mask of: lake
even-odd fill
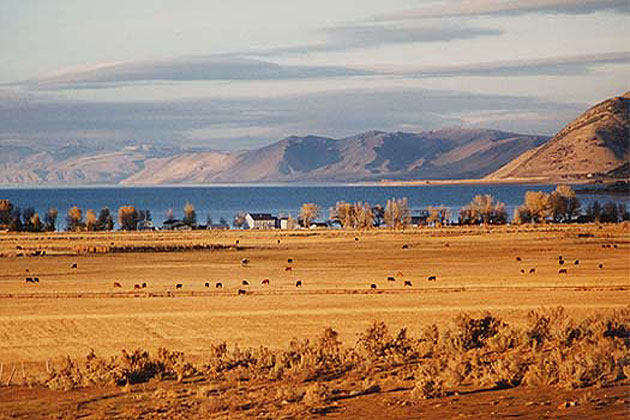
[[[510,217],[515,207],[523,203],[525,191],[532,190],[549,192],[555,190],[555,185],[484,184],[478,185],[370,186],[325,185],[309,186],[259,186],[245,185],[211,186],[91,187],[30,187],[22,188],[10,187],[0,188],[0,199],[8,199],[20,208],[33,207],[42,215],[50,207],[56,207],[59,211],[58,229],[65,227],[65,215],[69,208],[76,205],[84,210],[93,209],[97,212],[107,205],[114,213],[121,205],[132,205],[139,209],[149,209],[156,224],[161,225],[169,208],[174,210],[176,217],[182,218],[184,205],[189,202],[195,206],[199,222],[204,224],[209,214],[215,224],[222,217],[230,222],[238,211],[261,212],[296,216],[303,202],[313,202],[321,206],[323,219],[328,217],[328,209],[338,201],[380,203],[385,205],[387,199],[407,197],[412,210],[416,211],[431,205],[444,205],[450,208],[455,219],[459,209],[470,201],[477,194],[490,194],[505,203]],[[630,200],[625,196],[579,195],[583,208],[594,200],[622,202],[629,204]]]

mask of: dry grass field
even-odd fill
[[[385,322],[393,332],[405,326],[412,337],[426,325],[445,322],[463,311],[477,317],[488,311],[514,326],[523,323],[529,310],[560,305],[576,320],[626,307],[630,299],[630,231],[627,224],[613,225],[420,229],[401,232],[378,231],[360,232],[337,231],[275,232],[225,231],[221,232],[0,234],[0,362],[5,366],[0,381],[4,385],[11,369],[18,367],[12,382],[18,384],[46,374],[46,363],[57,366],[64,355],[82,359],[93,348],[101,357],[120,353],[121,349],[143,348],[152,352],[161,347],[184,352],[190,361],[204,361],[211,346],[221,342],[246,347],[286,348],[291,340],[317,337],[327,326],[338,332],[341,342],[350,344],[376,320]],[[53,409],[45,401],[88,398],[83,391],[71,391],[62,397],[50,391],[0,386],[0,418],[21,413],[29,419]],[[327,414],[332,418],[362,418],[360,405],[378,398],[370,404],[382,408],[387,419],[387,396],[369,396],[341,401],[347,408]],[[104,412],[91,418],[143,418],[130,411],[121,410],[109,417]],[[611,391],[627,401],[610,407],[628,410],[627,386]],[[128,404],[129,393],[107,390],[120,398],[120,405]],[[470,402],[472,416],[485,397]],[[40,405],[17,404],[22,399],[40,401]],[[410,412],[398,418],[427,418]],[[510,390],[507,399],[519,398],[518,390]],[[167,392],[180,393],[180,383]],[[40,279],[38,283],[26,283],[27,277]],[[309,417],[298,412],[286,418]],[[258,413],[245,413],[241,416],[258,418]],[[144,387],[138,398],[150,396]]]

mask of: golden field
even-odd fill
[[[40,361],[63,355],[83,355],[91,348],[107,353],[134,346],[175,348],[193,356],[203,353],[209,343],[225,341],[246,346],[283,346],[293,338],[311,337],[329,325],[339,331],[343,342],[351,341],[374,320],[383,320],[396,329],[405,326],[412,330],[463,311],[477,314],[489,310],[515,322],[533,307],[561,305],[577,317],[627,305],[630,295],[630,237],[626,226],[605,226],[555,226],[532,228],[455,228],[412,230],[401,232],[379,231],[257,232],[245,231],[172,233],[2,234],[0,240],[0,361]],[[211,245],[227,246],[220,250],[164,252],[130,252],[133,247]],[[128,253],[84,254],[86,247],[125,247]],[[568,275],[559,275],[558,256],[563,255]],[[19,253],[28,254],[35,250],[47,250],[47,256],[14,256]],[[39,284],[25,284],[25,277],[39,277]],[[146,289],[134,290],[134,284],[148,283]],[[238,288],[247,289],[249,295],[237,296]],[[260,285],[263,278],[270,278],[270,286]],[[303,288],[294,287],[297,279],[303,281]],[[215,289],[215,282],[222,282],[224,289]],[[404,280],[412,281],[412,287],[403,287]],[[119,282],[123,288],[113,288],[113,282]],[[250,261],[246,266],[240,262],[244,257]],[[242,279],[249,282],[248,288],[241,285]],[[437,281],[426,281],[433,274]],[[397,281],[386,281],[392,275]]]
[[[46,374],[46,362],[58,366],[63,355],[81,359],[93,348],[99,356],[119,355],[121,350],[140,348],[154,351],[160,347],[184,352],[189,361],[207,361],[210,347],[221,342],[246,347],[286,348],[292,339],[312,339],[331,326],[344,344],[351,344],[376,320],[385,322],[393,332],[406,327],[412,337],[426,325],[447,323],[462,311],[478,317],[488,311],[513,325],[524,323],[529,310],[561,305],[574,320],[627,307],[630,300],[630,232],[628,224],[611,225],[563,225],[425,229],[401,231],[222,231],[107,233],[0,234],[0,361],[5,367],[1,382],[6,382],[9,367],[18,367],[14,382]],[[10,415],[22,412],[29,418],[45,418],[44,401],[91,401],[103,391],[73,391],[67,393],[0,387],[0,420],[3,405]],[[147,398],[147,404],[154,404],[151,394],[159,391],[154,385],[148,391],[143,387],[135,397],[109,390],[121,418],[136,418],[132,398]],[[367,405],[377,404],[382,412],[374,418],[387,418],[386,399],[380,394],[350,401],[344,409],[358,414],[342,418],[360,418]],[[496,405],[492,397],[484,394],[465,403],[461,410],[486,410],[480,404]],[[219,411],[207,418],[248,418],[254,414],[238,409],[231,414]],[[173,402],[185,385],[173,384]],[[307,418],[314,414],[297,413],[285,418]],[[542,396],[529,389],[524,392],[533,400]],[[39,283],[25,283],[26,277],[38,277]],[[564,390],[551,392],[562,401]],[[102,411],[89,418],[108,418]],[[81,411],[77,408],[70,411],[69,419]],[[518,390],[508,390],[505,395],[518,395]],[[588,409],[582,418],[594,418]],[[624,396],[626,385],[615,392]],[[263,279],[271,280],[268,286],[260,284]],[[170,416],[181,412],[171,407]],[[133,289],[145,282],[147,288]],[[294,286],[301,279],[302,288]],[[248,290],[239,296],[238,289]]]

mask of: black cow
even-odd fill
[[[521,257],[516,257],[516,261],[519,262],[523,261],[522,260]]]
[[[181,289],[183,288],[183,284],[179,283],[177,284],[176,285],[176,289]]]
[[[302,286],[302,282],[301,280],[297,280],[295,285],[296,287],[297,288],[303,287]]]
[[[402,249],[408,249],[409,248],[408,244],[403,244],[402,247]]]
[[[407,279],[404,283],[404,286],[407,287],[412,287],[412,282],[408,280]]]
[[[207,282],[203,285],[207,288],[211,287],[210,286],[210,283],[208,282]]]
[[[28,277],[25,280],[26,283],[35,283],[33,279],[34,278]]]
[[[292,258],[288,258],[287,261],[289,264],[292,263],[293,263],[293,259]]]
[[[388,281],[392,282],[395,281],[395,277],[391,276],[388,276],[387,278],[387,282]]]
[[[561,268],[563,269],[559,269],[558,274],[568,274],[568,273],[567,269]]]
[[[223,284],[221,282],[217,282],[215,286],[215,288],[220,289],[224,288],[223,287]]]
[[[71,269],[76,269],[78,268],[78,264],[77,263],[73,263],[71,266]]]
[[[138,290],[141,289],[141,285],[139,284],[134,284],[134,290]]]
[[[371,290],[372,289],[377,289],[377,285],[373,283],[370,285]]]
[[[264,286],[269,286],[270,284],[270,280],[268,278],[261,280],[261,284]]]
[[[599,269],[603,269],[603,264],[600,263],[598,266]]]
[[[247,280],[242,280],[242,286],[249,286],[249,284]]]
[[[579,260],[575,260],[574,264],[577,265],[581,264],[580,263],[580,261]]]
[[[436,276],[432,275],[433,276],[429,276],[427,280],[430,281],[434,281],[438,280],[436,278]]]
[[[238,289],[238,295],[246,295],[247,293],[247,291],[243,289]]]
[[[535,266],[534,268],[530,268],[529,273],[530,274],[534,274],[536,270]]]
[[[142,283],[142,288],[146,288],[147,287],[147,283],[145,282]]]

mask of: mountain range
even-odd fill
[[[453,128],[416,133],[371,131],[340,139],[309,135],[303,137],[291,136],[266,146],[250,150],[231,152],[208,150],[186,150],[171,146],[140,144],[112,147],[73,144],[38,149],[34,146],[0,144],[0,184],[123,184],[127,185],[297,182],[306,183],[326,182],[401,181],[428,179],[477,179],[502,180],[536,178],[582,177],[590,173],[605,173],[626,177],[629,156],[628,123],[629,93],[605,101],[591,108],[553,137],[520,134],[488,129]]]

